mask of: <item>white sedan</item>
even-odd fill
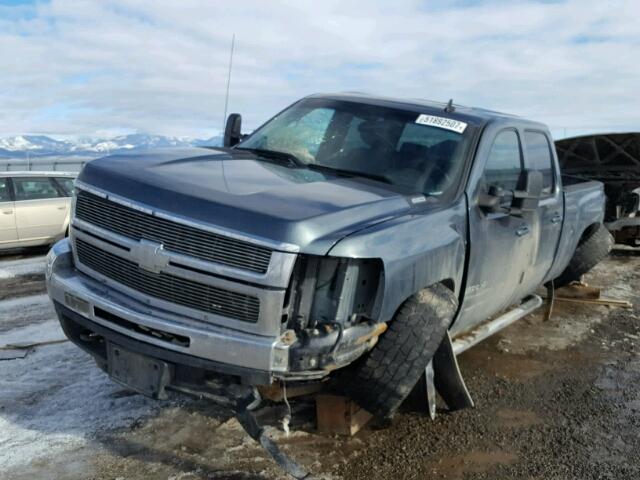
[[[0,172],[0,250],[51,244],[65,236],[67,232],[70,218],[71,202],[75,174],[59,172],[8,172]]]

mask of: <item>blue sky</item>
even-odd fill
[[[360,91],[407,98],[417,97],[485,107],[530,117],[550,124],[556,137],[598,131],[640,130],[640,95],[636,94],[640,79],[640,27],[640,1],[484,1],[476,0],[434,1],[400,0],[394,2],[341,0],[264,2],[259,0],[228,2],[182,0],[76,1],[0,0],[0,136],[29,133],[59,136],[100,136],[136,132],[198,137],[216,135],[221,127],[230,37],[237,35],[229,110],[242,112],[248,130],[255,127],[286,105],[305,94],[332,91]]]

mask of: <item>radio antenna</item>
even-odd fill
[[[455,111],[455,108],[453,104],[453,99],[450,99],[445,108],[444,111],[448,113],[451,113]]]
[[[226,131],[225,130],[227,114],[230,87],[232,68],[232,64],[234,51],[235,39],[235,34],[233,34],[232,37],[230,52],[226,90],[223,119],[222,124],[222,132]]]

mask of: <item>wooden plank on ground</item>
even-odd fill
[[[320,392],[324,385],[321,383],[309,383],[311,384],[296,385],[290,386],[286,388],[287,399],[305,395],[309,395]],[[280,384],[276,383],[268,386],[262,385],[257,387],[262,397],[275,402],[280,402],[284,400],[284,391]]]
[[[601,291],[600,287],[595,287],[589,286],[582,284],[570,284],[555,290],[556,297],[582,299],[600,299]]]
[[[633,307],[632,303],[628,301],[605,298],[591,299],[584,299],[560,297],[556,297],[555,300],[573,303],[580,303],[600,305],[618,307],[625,308],[629,309]]]
[[[360,407],[354,402],[348,398],[340,396],[323,394],[316,397],[317,428],[320,432],[352,436],[360,430],[373,417],[370,413]]]

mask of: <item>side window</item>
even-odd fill
[[[484,175],[484,182],[487,187],[492,186],[500,187],[506,190],[515,190],[522,172],[522,162],[520,144],[517,133],[513,130],[506,130],[499,133],[494,140],[485,168]]]
[[[542,193],[545,195],[551,195],[553,191],[554,179],[554,173],[551,149],[548,139],[542,132],[530,131],[525,131],[524,138],[528,164],[528,168],[540,171],[543,175],[544,180]]]
[[[64,177],[57,177],[54,179],[57,184],[60,185],[62,189],[66,192],[67,196],[71,196],[74,190],[74,181],[72,178]]]
[[[0,202],[6,202],[11,201],[11,196],[9,190],[9,185],[8,178],[0,178]]]
[[[57,189],[49,178],[43,177],[14,177],[13,182],[16,201],[55,198],[60,196]]]

